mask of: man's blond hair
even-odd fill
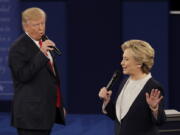
[[[43,17],[46,19],[46,14],[42,9],[35,7],[31,7],[33,8],[29,8],[23,11],[22,14],[22,24],[24,25],[25,24],[30,20],[36,20]]]

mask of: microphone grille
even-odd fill
[[[118,70],[116,70],[113,75],[114,78],[118,79],[120,76],[120,71]]]

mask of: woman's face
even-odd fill
[[[130,75],[135,75],[141,71],[141,65],[139,64],[138,63],[134,58],[132,54],[133,53],[131,49],[126,49],[123,54],[123,58],[121,62],[122,70],[123,68],[123,73],[132,76]]]

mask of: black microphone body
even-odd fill
[[[55,46],[49,46],[53,48],[54,48],[54,52],[58,55],[61,55],[63,53]],[[43,43],[44,41],[49,39],[46,35],[42,35],[41,40],[42,38]]]
[[[113,73],[113,75],[111,79],[108,83],[106,87],[107,90],[111,90],[117,80],[118,80],[120,76],[120,72],[121,71],[117,70]]]

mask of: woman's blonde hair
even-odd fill
[[[126,49],[130,49],[131,50],[133,54],[132,54],[135,60],[140,64],[141,64],[141,68],[144,73],[149,73],[149,72],[152,67],[154,63],[155,52],[154,50],[149,43],[146,42],[141,40],[129,40],[125,42],[121,45],[121,47],[123,51],[123,53]]]
[[[25,24],[30,20],[36,20],[42,17],[45,17],[46,20],[46,14],[42,9],[35,7],[31,7],[33,8],[29,8],[23,11],[22,14],[22,24],[24,25]]]

